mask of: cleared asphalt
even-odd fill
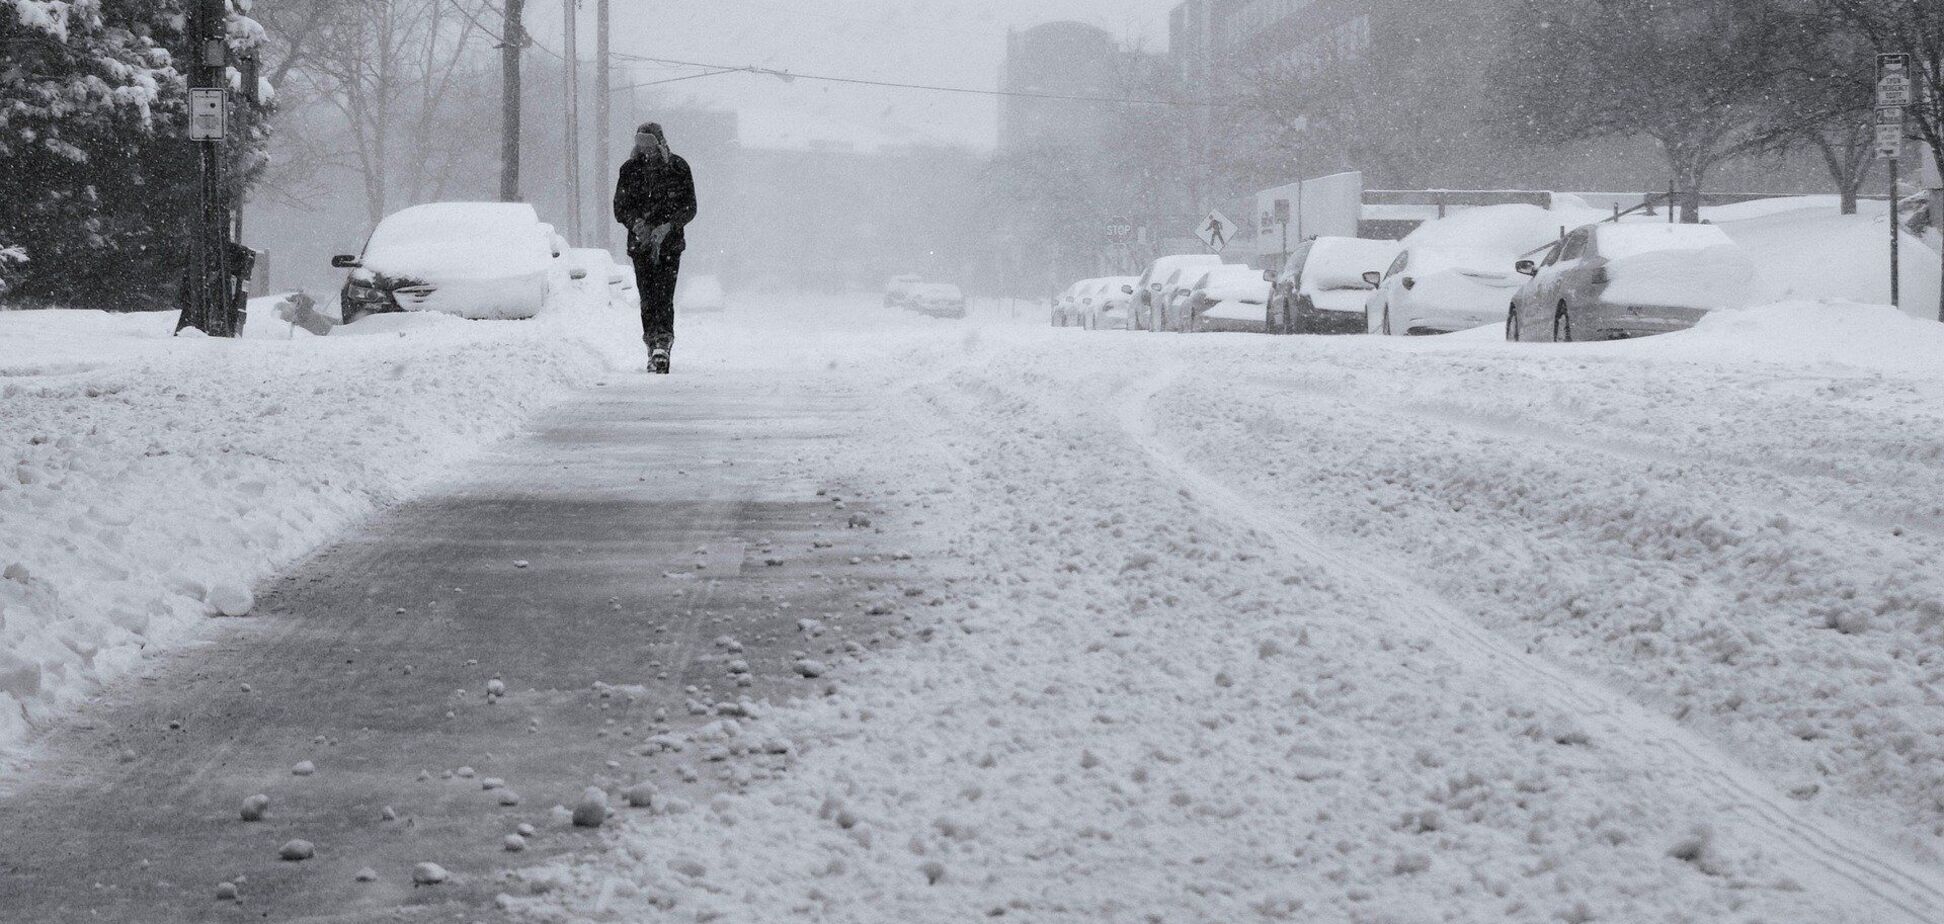
[[[645,779],[693,799],[730,782],[693,752],[656,753],[649,736],[710,720],[695,710],[725,702],[819,695],[829,680],[799,677],[798,656],[840,661],[846,640],[872,645],[894,641],[879,601],[897,596],[910,576],[852,498],[800,462],[817,441],[839,438],[856,422],[842,404],[769,386],[714,391],[637,378],[605,385],[547,413],[533,432],[497,447],[428,498],[393,510],[260,591],[256,615],[211,626],[205,643],[160,660],[36,744],[33,760],[0,794],[0,921],[498,921],[494,896],[520,887],[502,872],[600,846],[599,834],[560,823],[549,809],[574,805],[587,785],[618,788]],[[452,881],[417,888],[411,870],[421,861],[442,865]],[[505,853],[502,840],[524,822],[538,829],[524,854]],[[296,838],[315,844],[315,859],[282,862],[279,847]],[[243,800],[260,792],[271,799],[265,820],[241,821]],[[807,616],[827,626],[816,638],[798,629]],[[237,883],[240,900],[217,899],[221,882]]]

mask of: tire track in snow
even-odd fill
[[[1136,450],[1203,504],[1218,509],[1224,518],[1261,534],[1279,548],[1341,578],[1345,586],[1358,586],[1388,611],[1438,635],[1483,666],[1546,701],[1566,706],[1609,741],[1658,756],[1655,762],[1680,776],[1680,781],[1707,795],[1715,808],[1760,836],[1749,839],[1778,856],[1793,879],[1806,889],[1845,896],[1852,903],[1875,908],[1871,921],[1944,922],[1944,875],[1899,856],[1893,849],[1835,820],[1791,807],[1781,791],[1722,751],[1668,719],[1600,685],[1526,653],[1481,626],[1433,592],[1335,550],[1304,529],[1274,518],[1265,508],[1199,470],[1162,438],[1151,412],[1152,400],[1173,385],[1182,372],[1176,366],[1121,394],[1120,423]]]

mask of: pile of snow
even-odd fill
[[[483,323],[424,313],[381,316],[320,338],[255,312],[244,340],[172,337],[175,315],[58,311],[0,312],[0,561],[0,748],[149,656],[192,637],[214,617],[249,614],[252,586],[380,508],[405,498],[573,387],[639,361],[608,350],[640,342],[629,312],[606,306],[602,288],[570,287],[538,322]]]
[[[1748,203],[1752,218],[1721,221],[1720,227],[1745,249],[1757,267],[1757,303],[1829,299],[1881,304],[1890,303],[1889,221],[1884,202],[1862,202],[1857,215],[1843,216],[1834,202],[1819,203],[1812,200],[1792,209],[1759,210],[1760,203]],[[1907,314],[1932,320],[1938,319],[1941,271],[1938,251],[1912,235],[1902,235],[1901,288],[1902,304]]]
[[[1599,254],[1607,259],[1606,271],[1611,281],[1602,296],[1612,304],[1711,310],[1747,307],[1756,300],[1756,272],[1751,259],[1720,228],[1710,225],[1619,224],[1601,226],[1597,237]]]
[[[1736,311],[1711,312],[1692,330],[1628,344],[1625,348],[1647,355],[1712,363],[1739,361],[1774,363],[1800,369],[1844,368],[1910,374],[1934,373],[1944,367],[1944,324],[1914,318],[1889,306],[1837,301],[1794,301]]]

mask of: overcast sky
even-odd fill
[[[750,64],[811,74],[994,89],[1003,60],[1006,29],[1065,19],[1093,23],[1124,39],[1141,40],[1156,50],[1166,47],[1167,15],[1175,0],[614,0],[615,52],[711,63]],[[735,109],[744,114],[745,140],[755,144],[814,135],[869,144],[930,139],[991,148],[996,131],[997,101],[989,98],[800,81],[787,85],[773,78],[735,74],[664,86],[665,99]],[[558,51],[562,33],[562,0],[540,0],[529,5],[529,26],[543,44]],[[592,58],[593,1],[582,0],[582,54]],[[631,80],[652,80],[693,72],[638,64]]]

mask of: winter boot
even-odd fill
[[[651,357],[650,370],[655,374],[666,375],[671,373],[671,355],[668,349],[657,349],[652,352]]]

